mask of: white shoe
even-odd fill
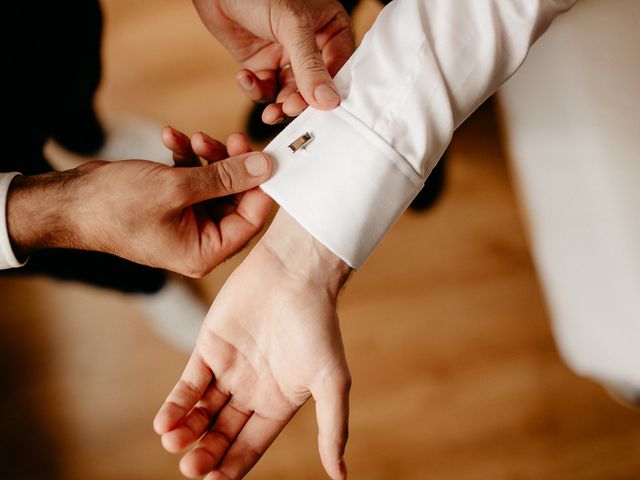
[[[185,353],[191,353],[194,347],[199,330],[207,313],[207,308],[202,300],[182,281],[170,277],[165,285],[156,294],[134,294],[136,305],[146,314],[150,328],[168,344]]]
[[[81,164],[94,160],[116,161],[130,159],[136,159],[153,161],[171,166],[174,164],[171,153],[162,143],[161,138],[162,125],[147,119],[130,116],[122,118],[116,123],[106,128],[106,140],[104,146],[95,154],[88,156],[79,155],[66,149],[53,139],[49,139],[44,148],[44,153],[47,160],[54,169],[59,171],[77,167]]]

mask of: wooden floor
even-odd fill
[[[406,213],[362,270],[353,278],[340,304],[343,329],[353,380],[351,434],[347,457],[351,478],[371,480],[420,479],[472,480],[533,479],[640,479],[640,415],[615,404],[601,388],[572,374],[559,359],[550,333],[549,319],[527,244],[491,108],[486,106],[459,131],[451,148],[447,190],[438,207],[422,215]],[[185,356],[170,349],[153,336],[130,300],[112,292],[42,279],[1,279],[0,288],[0,478],[11,480],[178,480],[177,457],[164,452],[151,427],[152,416],[184,366]],[[111,122],[126,113],[148,116],[191,132],[205,130],[220,138],[241,129],[250,106],[234,88],[235,64],[201,27],[190,3],[183,0],[104,0],[107,22],[105,45],[105,80],[100,96],[101,112]],[[318,458],[313,405],[306,405],[249,477],[255,479],[324,479]],[[210,300],[239,259],[233,259],[197,285]],[[377,9],[369,2],[359,16],[359,31]]]

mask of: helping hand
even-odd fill
[[[262,120],[269,124],[281,123],[286,117],[299,115],[309,104],[318,109],[331,109],[339,104],[340,98],[332,78],[349,58],[355,49],[350,17],[337,0],[193,0],[204,24],[241,64],[243,68],[235,77],[240,87],[253,101],[264,103],[273,102],[264,111]]]
[[[167,269],[192,277],[201,277],[241,248],[262,229],[270,211],[271,199],[255,186],[267,180],[271,171],[271,160],[263,153],[251,153],[246,139],[241,135],[230,136],[228,147],[202,134],[195,135],[191,140],[167,126],[162,133],[164,143],[174,152],[176,168],[148,161],[130,160],[111,163],[99,161],[90,162],[72,170],[28,177],[16,177],[12,183],[8,198],[8,225],[14,251],[20,256],[42,248],[72,248],[98,251],[112,254],[146,265]],[[204,158],[208,164],[203,167],[197,156]]]

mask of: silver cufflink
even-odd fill
[[[295,140],[289,145],[289,149],[294,153],[301,149],[306,147],[313,139],[312,133],[306,132]]]

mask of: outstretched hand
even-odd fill
[[[355,48],[350,18],[338,0],[193,0],[204,24],[241,64],[243,68],[238,72],[236,79],[240,87],[253,101],[270,104],[263,112],[263,121],[270,124],[281,123],[288,117],[297,116],[309,105],[319,109],[332,109],[340,103],[340,97],[332,78],[354,52]]]
[[[266,234],[231,276],[219,293],[204,322],[193,353],[181,378],[162,406],[154,421],[154,428],[162,437],[162,444],[169,452],[178,452],[193,444],[180,463],[182,473],[191,478],[207,475],[206,480],[241,479],[258,460],[302,405],[312,396],[316,402],[319,448],[323,466],[332,479],[345,479],[346,471],[343,456],[347,439],[349,376],[336,311],[337,296],[349,273],[349,268],[317,241],[282,210]]]

